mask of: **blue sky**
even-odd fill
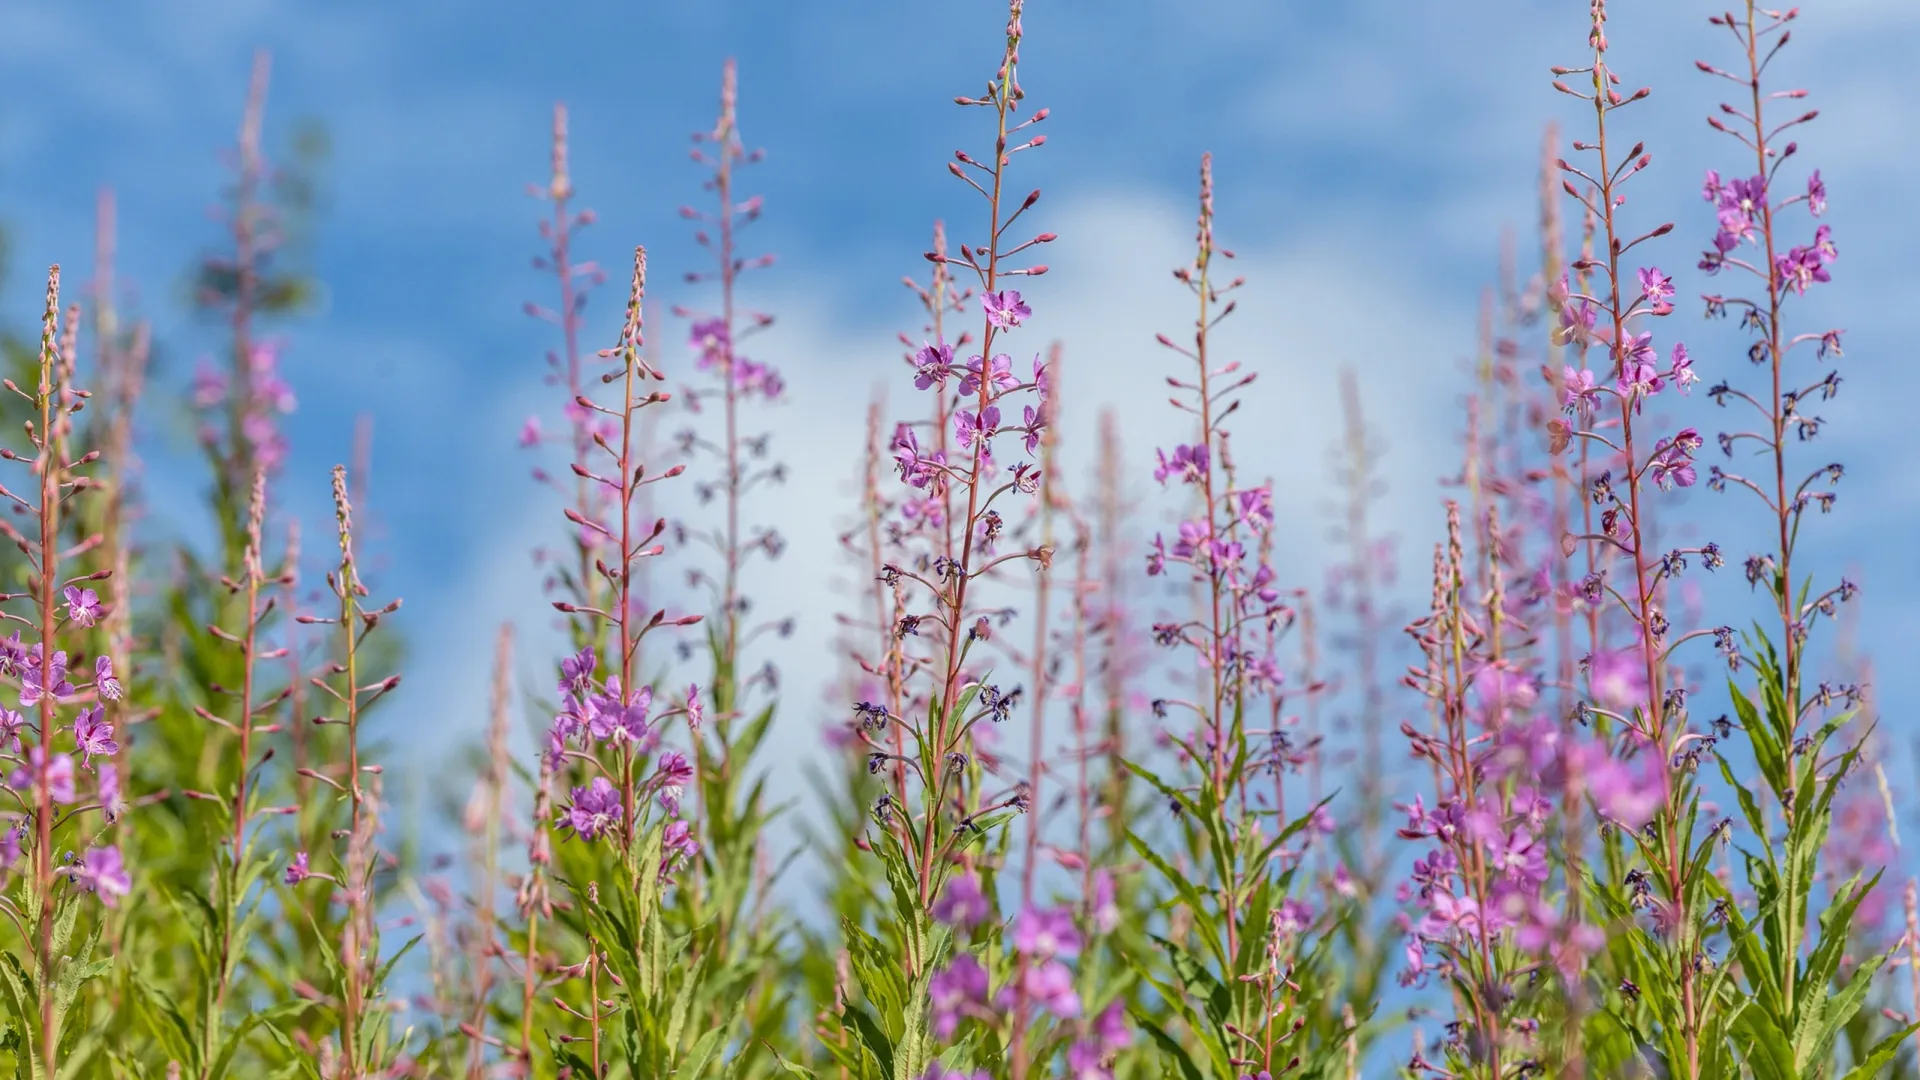
[[[711,123],[722,59],[739,57],[745,136],[769,152],[750,180],[769,202],[756,238],[780,256],[749,297],[782,318],[759,351],[784,367],[794,393],[770,420],[796,481],[761,505],[794,541],[786,569],[832,564],[834,501],[847,495],[865,402],[882,378],[902,402],[893,333],[918,326],[899,275],[918,272],[933,218],[964,224],[973,204],[943,170],[955,146],[980,146],[980,117],[946,104],[992,72],[1004,10],[988,0],[870,5],[752,2],[503,5],[187,0],[116,10],[38,3],[0,7],[0,213],[14,244],[5,323],[25,326],[37,311],[38,270],[54,260],[87,269],[95,188],[111,184],[121,199],[122,278],[139,286],[176,387],[219,337],[186,312],[179,283],[190,256],[219,242],[209,217],[256,46],[274,52],[268,148],[281,150],[299,118],[323,120],[334,141],[313,265],[326,290],[321,310],[287,327],[287,371],[301,397],[284,497],[312,516],[362,411],[373,416],[382,591],[405,595],[411,679],[389,722],[402,746],[424,748],[481,726],[492,626],[511,617],[536,639],[546,622],[528,549],[557,535],[555,510],[531,483],[513,440],[523,416],[558,404],[539,378],[548,333],[520,305],[547,297],[526,183],[544,179],[551,104],[569,103],[580,204],[599,211],[582,253],[619,267],[636,241],[650,246],[660,301],[698,300],[671,281],[697,254],[675,208],[701,196],[685,135]],[[1053,109],[1049,147],[1022,160],[1027,182],[1047,192],[1035,225],[1058,232],[1051,275],[1032,289],[1037,335],[1063,339],[1082,422],[1096,401],[1119,408],[1135,461],[1182,434],[1153,384],[1164,363],[1151,335],[1182,327],[1186,309],[1166,270],[1185,260],[1198,155],[1216,154],[1222,241],[1237,249],[1250,286],[1223,344],[1263,375],[1238,452],[1279,481],[1285,579],[1318,583],[1338,369],[1354,365],[1389,451],[1387,524],[1402,537],[1410,582],[1438,524],[1436,475],[1453,467],[1462,366],[1505,225],[1530,244],[1542,123],[1582,117],[1546,84],[1549,64],[1581,62],[1586,4],[1575,0],[1491,0],[1462,4],[1033,0],[1025,52],[1030,100]],[[1904,744],[1920,688],[1899,662],[1920,621],[1919,496],[1903,402],[1919,378],[1905,362],[1920,212],[1907,190],[1920,159],[1903,79],[1920,48],[1920,8],[1902,0],[1809,3],[1782,76],[1808,85],[1825,116],[1801,140],[1828,182],[1842,263],[1806,319],[1848,328],[1845,395],[1826,407],[1825,450],[1852,470],[1816,545],[1866,584],[1863,629],[1881,659],[1877,700]],[[1691,267],[1712,226],[1697,193],[1702,169],[1746,160],[1702,123],[1721,91],[1691,65],[1726,48],[1692,0],[1616,0],[1611,30],[1616,67],[1657,96],[1622,118],[1656,155],[1628,210],[1638,222],[1679,221],[1657,256],[1688,297],[1707,287]],[[780,739],[810,747],[823,669],[797,643],[825,636],[834,600],[823,573],[785,573],[759,579],[760,610],[797,612],[803,631],[779,653],[792,687]],[[164,505],[189,505],[202,482],[158,399],[143,433],[152,489]],[[1688,306],[1662,330],[1687,337],[1709,382],[1744,365],[1724,335],[1698,328]],[[590,308],[591,341],[611,340],[620,307],[616,288]],[[1685,416],[1712,431],[1719,415],[1696,399]],[[1721,510],[1695,491],[1681,514]],[[663,326],[671,371],[681,331]]]

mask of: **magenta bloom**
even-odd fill
[[[1112,1074],[1105,1066],[1103,1053],[1097,1045],[1083,1040],[1072,1044],[1068,1051],[1066,1077],[1070,1080],[1111,1080]]]
[[[1119,925],[1121,913],[1116,903],[1114,881],[1111,873],[1104,869],[1094,871],[1092,879],[1092,891],[1087,900],[1093,926],[1099,933],[1110,933]]]
[[[1665,307],[1674,295],[1671,278],[1665,275],[1656,267],[1638,269],[1638,279],[1643,293],[1648,301],[1658,307]]]
[[[621,822],[623,815],[620,794],[606,777],[597,775],[587,787],[574,787],[571,792],[571,804],[566,810],[561,821],[561,827],[571,830],[582,839],[592,841],[607,833]]]
[[[97,657],[95,663],[95,688],[101,697],[110,701],[118,701],[123,695],[123,685],[116,679],[112,659],[104,654]]]
[[[1156,450],[1158,464],[1154,472],[1155,480],[1164,485],[1170,476],[1177,476],[1185,483],[1191,484],[1200,482],[1205,479],[1209,466],[1209,451],[1205,444],[1177,446],[1171,458],[1163,451]]]
[[[915,354],[915,388],[923,391],[936,386],[942,386],[953,368],[953,351],[950,345],[943,343],[938,345],[926,344]]]
[[[1592,371],[1566,366],[1563,373],[1563,407],[1570,413],[1577,412],[1588,416],[1599,406],[1601,396]]]
[[[935,918],[958,929],[966,929],[986,921],[992,917],[992,905],[981,889],[976,878],[970,874],[960,874],[950,880],[942,895],[933,906],[932,912]]]
[[[97,595],[94,590],[68,586],[62,591],[68,610],[68,617],[77,625],[84,628],[94,627],[102,613],[102,608]]]
[[[1100,1048],[1109,1053],[1125,1048],[1132,1044],[1132,1035],[1127,1025],[1125,1009],[1121,1001],[1115,999],[1093,1021],[1092,1032]]]
[[[575,655],[563,658],[561,664],[561,681],[557,690],[562,694],[580,694],[589,687],[596,665],[595,653],[593,647],[588,646]]]
[[[25,669],[22,673],[21,707],[27,708],[37,705],[43,696],[49,694],[57,700],[69,697],[76,691],[67,678],[68,659],[65,650],[56,650],[46,671],[42,670],[41,645],[35,644],[25,660]]]
[[[75,882],[84,889],[97,893],[108,907],[115,906],[118,898],[130,893],[131,881],[125,869],[121,854],[117,847],[89,849],[78,867],[72,871]]]
[[[1039,964],[1028,967],[1023,984],[1027,997],[1062,1019],[1073,1019],[1081,1014],[1081,1003],[1074,989],[1072,973],[1066,965],[1057,960],[1047,960]]]
[[[700,846],[689,822],[684,819],[675,819],[668,824],[663,833],[663,852],[659,872],[664,876],[698,854]]]
[[[96,772],[99,801],[103,807],[107,820],[112,821],[124,810],[119,772],[113,762],[107,761],[100,764]]]
[[[972,449],[977,439],[985,450],[986,442],[997,430],[1001,418],[1000,411],[996,406],[988,406],[978,414],[971,410],[958,410],[954,416],[954,431],[957,444],[961,449]]]
[[[993,392],[1015,389],[1020,383],[1011,373],[1011,358],[1005,354],[997,354],[992,357],[988,370],[988,381]],[[959,392],[964,397],[976,397],[980,391],[983,357],[976,355],[967,362],[964,375],[959,385]]]
[[[1827,203],[1827,192],[1820,175],[1820,171],[1816,169],[1812,173],[1808,180],[1806,196],[1810,212],[1815,217],[1821,216],[1825,211]]]
[[[1312,925],[1315,913],[1305,902],[1297,899],[1287,899],[1274,914],[1274,926],[1277,932],[1286,936],[1298,935]]]
[[[1071,958],[1078,954],[1081,944],[1081,940],[1070,910],[1061,908],[1043,910],[1029,907],[1021,911],[1015,922],[1015,946],[1021,952],[1033,957],[1046,958],[1057,956]]]
[[[542,440],[542,432],[539,420],[536,416],[529,416],[525,421],[518,437],[518,445],[522,448],[528,448],[539,444]]]
[[[991,325],[1003,329],[1010,329],[1019,325],[1032,314],[1030,307],[1024,303],[1020,293],[1014,289],[1000,292],[989,292],[982,295],[982,304]]]
[[[81,711],[74,721],[74,734],[77,746],[83,755],[83,763],[91,767],[92,757],[111,755],[117,752],[118,747],[113,738],[113,727],[105,721],[103,706],[95,705]]]
[[[697,732],[704,718],[704,708],[698,684],[690,684],[688,688],[686,708],[687,722],[689,729]]]
[[[72,804],[76,799],[74,763],[68,754],[55,754],[49,763],[41,746],[34,746],[29,750],[27,767],[16,770],[10,777],[7,785],[24,794],[35,790],[40,773],[44,773],[51,800],[57,804]]]
[[[1618,711],[1630,708],[1635,704],[1644,701],[1646,693],[1645,669],[1643,659],[1635,650],[1595,652],[1589,659],[1588,670],[1590,685],[1597,700],[1608,709]]]
[[[308,852],[301,851],[296,853],[285,869],[283,877],[285,884],[290,886],[297,885],[311,877]]]
[[[683,795],[687,784],[693,777],[693,767],[684,755],[677,751],[670,751],[662,756],[654,782],[661,806],[669,814],[675,816],[679,815],[679,801]]]
[[[1235,494],[1240,516],[1254,530],[1263,532],[1273,525],[1274,517],[1271,482],[1256,488],[1241,490]]]
[[[929,988],[936,1036],[942,1039],[950,1038],[970,1007],[985,1006],[989,988],[988,974],[970,953],[957,954],[947,968],[931,977]]]

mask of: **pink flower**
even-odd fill
[[[988,920],[992,914],[992,903],[983,893],[976,878],[970,874],[963,873],[951,879],[943,893],[933,906],[932,913],[935,918],[958,929],[966,929]]]
[[[1024,303],[1019,291],[1008,290],[1000,292],[989,292],[982,295],[982,304],[991,325],[1003,329],[1010,329],[1019,325],[1032,314],[1030,307]]]
[[[94,627],[102,613],[102,608],[95,590],[68,586],[62,591],[68,611],[68,617],[78,626],[85,628]]]
[[[1049,909],[1045,910],[1029,907],[1021,911],[1015,922],[1015,947],[1021,952],[1031,956],[1044,958],[1058,956],[1070,958],[1079,954],[1081,940],[1070,911],[1064,908]]]
[[[116,905],[117,899],[130,893],[131,881],[125,869],[121,854],[117,847],[89,849],[78,867],[72,869],[71,873],[74,880],[80,887],[98,894],[105,905],[111,907]]]

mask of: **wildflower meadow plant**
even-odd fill
[[[1249,297],[1217,232],[1215,158],[1200,156],[1193,258],[1174,271],[1191,327],[1137,340],[1170,406],[1131,422],[1092,407],[1120,368],[1044,334],[1065,302],[1042,287],[1040,195],[1020,178],[1054,121],[1023,89],[1024,0],[1009,0],[985,89],[955,100],[986,141],[951,158],[958,212],[934,225],[902,358],[859,415],[813,419],[864,431],[839,540],[832,634],[794,634],[814,612],[758,612],[761,569],[815,521],[775,519],[763,489],[790,478],[762,427],[808,378],[748,294],[773,259],[744,246],[766,205],[743,189],[740,71],[723,66],[718,116],[693,139],[706,198],[679,211],[706,259],[680,281],[685,350],[649,346],[648,247],[634,244],[626,308],[603,325],[588,298],[605,279],[575,178],[568,109],[553,109],[540,231],[547,396],[517,430],[554,530],[533,554],[552,625],[498,629],[482,734],[464,758],[440,738],[444,701],[393,702],[413,640],[379,570],[363,464],[306,477],[285,422],[301,376],[283,326],[313,285],[281,260],[300,199],[269,164],[264,53],[245,103],[218,255],[195,261],[193,301],[219,316],[222,361],[199,367],[185,401],[208,469],[205,498],[153,501],[138,463],[153,337],[115,277],[116,201],[100,197],[91,307],[63,302],[61,270],[49,273],[37,346],[13,350],[0,522],[0,759],[0,1069],[26,1080],[823,1078],[921,1080],[1625,1077],[1768,1080],[1920,1076],[1920,885],[1894,879],[1901,786],[1881,761],[1891,725],[1870,699],[1873,659],[1849,629],[1862,589],[1812,546],[1846,470],[1818,451],[1842,340],[1818,302],[1846,280],[1827,212],[1850,178],[1801,163],[1806,91],[1776,87],[1772,69],[1801,15],[1747,5],[1709,20],[1730,49],[1698,69],[1734,90],[1709,123],[1726,155],[1699,190],[1712,213],[1668,224],[1638,217],[1666,176],[1631,130],[1656,99],[1623,83],[1604,0],[1590,0],[1580,63],[1553,69],[1553,89],[1578,103],[1571,140],[1548,126],[1533,246],[1505,238],[1457,416],[1460,457],[1439,476],[1401,476],[1378,431],[1364,367],[1341,377],[1331,569],[1318,585],[1297,565],[1299,472],[1248,435],[1304,407],[1220,329]],[[1377,502],[1431,480],[1439,487],[1424,600],[1398,588],[1406,531]],[[416,814],[387,745],[398,724],[433,732],[446,814]],[[766,638],[792,637],[830,701],[796,702]],[[824,754],[796,769],[779,739],[820,707]],[[331,492],[333,543],[303,546],[298,507]],[[775,804],[776,772],[805,773],[811,805]],[[209,519],[201,541],[149,526],[160,515]],[[1675,232],[1706,244],[1691,268],[1674,254]],[[677,406],[686,430],[659,440],[661,408]],[[1719,326],[1684,328],[1687,295]]]

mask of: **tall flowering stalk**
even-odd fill
[[[1816,220],[1827,209],[1827,190],[1817,168],[1794,191],[1781,173],[1800,148],[1781,136],[1819,115],[1800,106],[1805,89],[1769,90],[1766,71],[1787,44],[1798,9],[1780,12],[1749,4],[1709,20],[1733,39],[1739,61],[1728,70],[1700,61],[1699,70],[1735,84],[1740,96],[1708,121],[1752,155],[1752,176],[1725,180],[1710,169],[1702,193],[1715,210],[1717,229],[1698,267],[1711,276],[1728,270],[1751,289],[1704,296],[1708,317],[1733,316],[1750,337],[1745,357],[1758,372],[1758,387],[1742,390],[1733,379],[1714,384],[1709,394],[1720,406],[1748,407],[1759,426],[1719,434],[1718,444],[1728,459],[1745,450],[1761,469],[1751,477],[1712,465],[1707,484],[1716,491],[1737,488],[1756,497],[1770,517],[1771,546],[1745,558],[1745,579],[1770,599],[1775,629],[1756,626],[1739,652],[1730,626],[1714,631],[1734,673],[1751,664],[1752,688],[1730,678],[1729,689],[1739,724],[1778,820],[1738,780],[1724,754],[1720,769],[1738,794],[1742,813],[1762,848],[1744,857],[1747,880],[1760,902],[1749,927],[1743,912],[1732,911],[1732,944],[1754,1001],[1736,1020],[1736,1033],[1779,1067],[1805,1070],[1821,1064],[1870,991],[1872,978],[1890,957],[1879,950],[1842,970],[1852,924],[1880,877],[1856,874],[1837,888],[1815,931],[1809,926],[1824,845],[1841,785],[1862,763],[1866,737],[1840,734],[1855,716],[1863,693],[1858,685],[1821,682],[1809,690],[1806,663],[1812,631],[1858,591],[1845,576],[1825,587],[1795,568],[1801,529],[1809,510],[1831,511],[1843,465],[1823,462],[1810,470],[1789,447],[1816,439],[1824,422],[1806,406],[1835,396],[1841,380],[1835,369],[1806,375],[1794,354],[1819,362],[1840,354],[1840,329],[1792,332],[1787,317],[1809,291],[1828,283],[1838,252],[1828,225],[1817,225],[1806,242],[1789,247],[1790,215],[1800,205]],[[1869,1075],[1892,1060],[1907,1032],[1898,1031],[1862,1053],[1854,1074]]]
[[[1170,722],[1163,737],[1198,775],[1192,784],[1177,783],[1130,761],[1126,767],[1159,791],[1186,849],[1170,861],[1133,827],[1129,841],[1171,889],[1179,915],[1165,936],[1155,935],[1148,977],[1217,1075],[1275,1074],[1332,1051],[1302,1032],[1320,988],[1305,974],[1314,962],[1316,914],[1292,889],[1304,847],[1290,844],[1303,830],[1331,825],[1324,804],[1288,823],[1278,802],[1278,776],[1306,762],[1275,699],[1283,693],[1283,674],[1273,649],[1295,618],[1263,556],[1265,534],[1275,525],[1271,484],[1248,486],[1236,483],[1226,422],[1242,405],[1241,393],[1257,376],[1217,357],[1212,331],[1237,305],[1228,298],[1242,279],[1222,283],[1218,260],[1232,258],[1215,240],[1212,161],[1209,154],[1201,160],[1195,259],[1173,275],[1192,292],[1196,306],[1190,345],[1159,334],[1158,343],[1192,363],[1191,376],[1169,376],[1173,405],[1193,419],[1193,442],[1157,452],[1156,481],[1188,493],[1190,510],[1172,539],[1156,534],[1145,559],[1148,576],[1183,573],[1195,608],[1191,617],[1155,623],[1152,637],[1163,648],[1184,650],[1193,676],[1189,693],[1155,700],[1154,713]],[[1194,1062],[1163,1021],[1135,1014],[1164,1053]],[[1273,724],[1264,730],[1247,724],[1264,703]]]
[[[571,475],[570,483],[536,466],[535,479],[558,490],[581,521],[599,521],[610,515],[611,492],[585,475],[594,458],[597,441],[616,437],[609,419],[581,403],[592,376],[581,343],[584,315],[591,291],[606,278],[597,263],[578,259],[574,248],[579,232],[597,220],[592,209],[576,210],[572,204],[577,193],[569,165],[568,111],[563,104],[554,105],[551,135],[551,176],[545,185],[529,185],[529,193],[550,205],[550,213],[540,221],[539,232],[547,251],[533,261],[534,268],[551,274],[556,292],[554,308],[530,302],[524,305],[528,315],[558,327],[561,345],[546,354],[547,382],[563,389],[565,433],[555,439],[567,445]],[[605,541],[603,534],[576,520],[574,533],[562,554],[551,555],[553,570],[546,587],[581,608],[599,608],[605,603],[609,585],[593,568]],[[575,617],[569,621],[574,647],[605,647],[597,625],[590,619]],[[528,417],[518,439],[524,449],[549,441],[537,416]]]
[[[688,284],[709,283],[718,289],[718,309],[710,312],[676,306],[675,314],[691,319],[690,342],[708,384],[683,390],[682,398],[696,414],[717,404],[720,431],[712,437],[690,428],[679,437],[682,451],[717,459],[720,477],[695,483],[695,493],[702,503],[717,499],[721,505],[719,524],[684,532],[712,549],[720,564],[716,573],[692,569],[689,580],[710,587],[713,607],[705,628],[712,671],[707,679],[708,729],[691,733],[713,887],[692,896],[712,896],[720,941],[746,940],[733,934],[751,890],[767,816],[747,773],[749,761],[768,735],[774,715],[773,700],[749,710],[745,696],[758,685],[769,697],[778,690],[778,672],[770,662],[752,674],[744,672],[744,648],[764,633],[790,634],[792,618],[751,622],[751,599],[743,592],[742,575],[753,558],[778,559],[787,544],[776,527],[743,524],[746,497],[761,486],[786,480],[785,464],[767,461],[770,435],[745,431],[743,407],[753,402],[777,403],[785,389],[777,369],[742,352],[743,343],[774,325],[773,315],[744,308],[737,291],[743,273],[772,265],[773,255],[745,256],[739,248],[743,231],[761,218],[763,199],[739,195],[740,170],[763,159],[762,151],[746,149],[739,132],[737,69],[730,59],[723,66],[719,111],[712,130],[694,133],[692,159],[710,172],[702,186],[714,197],[709,210],[681,207],[681,217],[697,224],[696,241],[712,255],[712,268],[685,274]]]
[[[280,344],[260,333],[260,318],[290,309],[302,300],[302,282],[276,269],[274,257],[284,244],[286,223],[270,196],[276,178],[263,151],[264,116],[271,69],[270,55],[264,49],[256,54],[232,165],[234,175],[225,215],[232,250],[204,259],[198,268],[195,299],[201,306],[224,314],[230,338],[226,370],[204,365],[195,374],[193,402],[208,413],[199,437],[214,469],[214,505],[220,522],[226,573],[237,576],[245,539],[247,494],[256,468],[276,469],[285,457],[286,447],[277,418],[295,407],[292,392],[278,372]]]
[[[1621,475],[1616,483],[1612,469],[1582,479],[1600,515],[1600,529],[1562,542],[1568,557],[1582,545],[1618,556],[1630,578],[1616,585],[1605,567],[1582,584],[1589,604],[1622,612],[1629,625],[1629,646],[1620,652],[1591,652],[1584,662],[1596,716],[1618,727],[1617,756],[1635,759],[1646,768],[1637,778],[1657,805],[1644,822],[1623,811],[1609,815],[1646,869],[1629,868],[1626,853],[1615,849],[1609,858],[1611,872],[1630,889],[1632,907],[1651,910],[1653,923],[1628,937],[1627,976],[1616,989],[1630,1006],[1643,991],[1659,1004],[1650,1038],[1675,1074],[1695,1078],[1722,1056],[1725,1016],[1712,988],[1717,982],[1703,963],[1710,882],[1705,863],[1720,829],[1698,833],[1698,793],[1685,762],[1697,762],[1702,734],[1687,730],[1684,685],[1673,686],[1672,649],[1695,635],[1672,636],[1664,607],[1667,583],[1696,555],[1711,569],[1719,561],[1716,547],[1654,551],[1653,494],[1694,484],[1693,456],[1702,442],[1692,427],[1655,440],[1642,414],[1648,401],[1669,386],[1685,389],[1695,379],[1684,344],[1663,360],[1643,324],[1671,312],[1672,280],[1655,266],[1623,269],[1625,257],[1641,244],[1669,233],[1671,224],[1630,236],[1619,218],[1623,186],[1652,162],[1641,143],[1621,153],[1608,128],[1613,113],[1647,98],[1647,88],[1624,96],[1607,62],[1604,2],[1592,6],[1591,63],[1578,69],[1554,68],[1554,74],[1590,76],[1591,90],[1576,90],[1557,80],[1554,88],[1592,104],[1595,136],[1573,148],[1592,155],[1591,171],[1561,162],[1565,189],[1597,221],[1598,256],[1578,260],[1571,269],[1593,274],[1591,292],[1562,283],[1561,320],[1570,338],[1602,344],[1611,362],[1600,383],[1589,369],[1566,373],[1565,400],[1573,421],[1572,437],[1604,450]],[[1629,910],[1606,898],[1622,916]]]
[[[665,520],[636,518],[645,487],[682,474],[681,464],[651,476],[639,455],[641,411],[671,400],[667,392],[646,387],[666,377],[644,358],[643,321],[647,253],[637,248],[625,323],[617,346],[600,354],[617,365],[599,381],[621,387],[617,404],[602,404],[583,394],[578,403],[615,427],[618,439],[596,435],[597,456],[585,475],[609,492],[610,516],[590,520],[569,509],[568,520],[599,535],[613,559],[596,558],[593,570],[606,585],[606,607],[592,608],[555,600],[557,610],[597,622],[611,653],[603,660],[591,646],[563,660],[557,689],[564,705],[549,730],[541,780],[571,787],[567,804],[555,812],[554,875],[570,885],[572,904],[552,914],[588,955],[587,962],[557,973],[589,985],[562,987],[553,1004],[575,1029],[583,1019],[589,1032],[549,1031],[557,1065],[599,1075],[603,1021],[623,1013],[626,1033],[617,1046],[629,1069],[672,1067],[697,1076],[727,1047],[747,1004],[761,999],[746,992],[752,965],[722,966],[726,979],[709,969],[728,944],[713,940],[711,921],[683,918],[691,900],[670,898],[677,871],[702,853],[697,831],[682,806],[695,771],[685,752],[666,749],[662,740],[676,718],[697,732],[706,706],[695,688],[674,704],[636,673],[643,639],[658,629],[695,625],[703,617],[644,610],[632,584],[641,563],[664,553]],[[530,928],[525,975],[529,999],[536,989],[538,957]],[[546,915],[544,898],[523,893],[523,910]],[[534,874],[543,875],[546,849],[536,849]],[[599,981],[604,973],[612,988],[603,999]],[[589,1042],[585,1057],[571,1046]]]
[[[1023,133],[1047,117],[1046,109],[1020,120],[1025,95],[1019,81],[1023,2],[1010,0],[1002,59],[983,96],[955,100],[993,115],[994,145],[988,158],[957,150],[948,170],[983,200],[982,234],[952,252],[937,229],[932,286],[916,287],[936,333],[913,357],[915,388],[933,395],[932,420],[901,423],[889,446],[901,478],[913,491],[900,503],[898,530],[925,543],[919,559],[882,565],[881,585],[898,591],[891,632],[901,646],[902,708],[869,701],[856,706],[872,772],[893,771],[901,787],[882,793],[872,813],[879,835],[869,843],[881,855],[894,904],[884,943],[862,927],[847,924],[850,965],[864,1000],[847,1000],[839,1019],[848,1038],[828,1044],[844,1067],[865,1073],[868,1059],[897,1076],[919,1076],[947,1040],[956,1040],[940,1069],[1004,1051],[988,1051],[973,1037],[955,1039],[962,1020],[997,1048],[1012,1040],[1010,1021],[990,990],[992,981],[1022,980],[1006,997],[1028,992],[1064,1017],[1079,1007],[1064,960],[1074,955],[1079,941],[1069,912],[1024,911],[1016,954],[1037,961],[1047,985],[1035,984],[1015,968],[1027,962],[1001,953],[969,930],[991,919],[990,895],[972,869],[956,868],[1012,814],[1030,808],[1029,785],[988,790],[976,725],[1007,719],[1023,691],[1003,691],[980,666],[1005,610],[986,603],[994,571],[1032,562],[1044,570],[1053,554],[1045,545],[1026,545],[1002,510],[1041,487],[1041,468],[1028,459],[1002,466],[1002,454],[1035,455],[1050,423],[1048,370],[1040,356],[1019,368],[1012,354],[994,351],[1034,314],[1012,280],[1046,273],[1045,265],[1020,266],[1010,260],[1055,237],[1043,232],[1019,241],[1007,234],[1041,198],[1036,189],[1014,204],[1011,173],[1015,155],[1045,144],[1045,135]],[[944,336],[958,290],[946,272],[970,277],[977,285],[982,323],[976,355],[963,359],[968,338]]]
[[[19,629],[0,645],[0,671],[18,682],[20,711],[0,708],[0,724],[11,771],[5,784],[17,811],[0,835],[0,863],[7,868],[6,895],[0,904],[19,934],[19,952],[11,956],[0,993],[23,1067],[46,1076],[59,1076],[68,1015],[80,987],[105,972],[107,964],[92,959],[103,929],[96,918],[80,930],[79,892],[94,892],[110,906],[132,888],[118,845],[106,843],[106,823],[88,824],[94,812],[118,803],[117,778],[110,763],[118,747],[103,705],[122,694],[109,659],[95,669],[92,683],[69,678],[67,640],[99,624],[105,613],[97,593],[84,584],[107,577],[110,570],[67,577],[62,562],[99,544],[93,536],[69,547],[63,523],[70,503],[94,486],[86,467],[99,459],[98,451],[72,457],[73,415],[84,407],[88,394],[74,383],[79,306],[61,310],[58,266],[49,271],[36,380],[31,394],[7,380],[4,387],[31,403],[35,416],[25,424],[31,455],[0,449],[0,458],[28,467],[32,485],[25,497],[0,484],[0,493],[32,527],[31,533],[4,522],[0,530],[27,558],[26,592],[0,595],[0,603],[25,601],[26,613],[0,608],[0,617],[23,628],[32,638],[23,643]],[[54,845],[58,835],[86,852],[57,858]],[[83,770],[96,780],[84,803],[76,776]],[[70,752],[60,714],[72,709]]]
[[[313,719],[316,724],[339,726],[344,759],[325,770],[307,769],[305,775],[333,790],[346,808],[330,838],[334,849],[331,868],[315,870],[308,851],[298,851],[284,873],[285,884],[298,887],[312,878],[329,882],[344,912],[336,941],[323,943],[338,949],[337,961],[326,965],[334,978],[331,1005],[338,1038],[320,1044],[320,1057],[344,1080],[381,1075],[400,1049],[386,1034],[390,1011],[385,1005],[383,982],[389,966],[382,964],[376,876],[388,859],[379,846],[382,767],[363,759],[363,724],[368,708],[399,685],[400,675],[368,678],[361,665],[366,639],[401,605],[398,599],[374,610],[364,606],[369,592],[359,576],[352,507],[345,466],[335,466],[331,473],[340,559],[326,581],[339,606],[332,616],[300,615],[300,623],[332,625],[338,638],[337,651],[324,676],[313,676],[309,683],[333,701],[337,712]]]

